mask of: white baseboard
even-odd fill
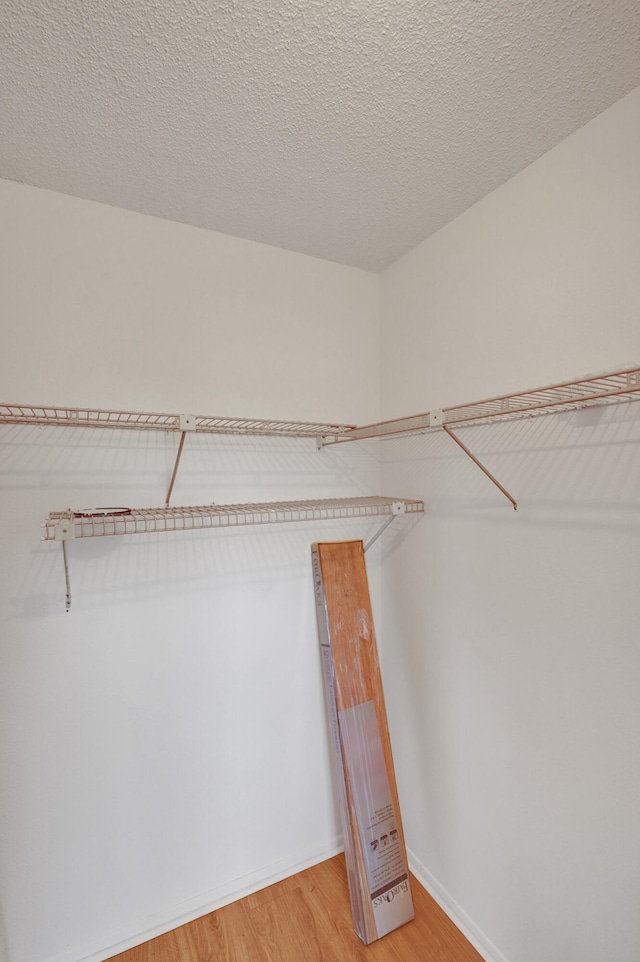
[[[101,962],[196,919],[338,854],[343,850],[342,838],[338,837],[328,845],[320,846],[294,854],[287,858],[263,867],[249,874],[229,882],[193,898],[169,907],[130,926],[125,930],[120,930],[91,945],[80,946],[49,958],[46,962]]]
[[[493,944],[459,905],[412,852],[408,849],[407,853],[410,870],[421,884],[441,907],[451,920],[483,958],[487,962],[507,962],[506,958]]]
[[[166,933],[178,927],[336,855],[344,850],[341,836],[327,846],[319,846],[278,861],[193,898],[165,909],[123,930],[118,931],[98,942],[73,949],[49,958],[46,962],[103,962],[120,953]],[[407,853],[410,870],[468,940],[487,962],[507,962],[507,960],[413,853],[409,849]]]

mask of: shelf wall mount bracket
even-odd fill
[[[71,606],[71,595],[70,580],[68,558],[66,547],[66,541],[75,538],[75,525],[71,512],[69,518],[62,518],[57,521],[54,527],[54,540],[61,542],[63,561],[65,576],[66,593],[65,600],[65,610],[68,614]]]
[[[169,505],[179,466],[183,450],[187,432],[195,432],[197,428],[197,421],[196,416],[183,414],[179,419],[179,425],[181,434],[178,449],[174,466],[165,501],[165,506]]]
[[[383,523],[378,530],[368,541],[364,546],[364,552],[366,553],[369,549],[392,523],[398,515],[406,513],[406,506],[404,502],[400,501],[397,501],[392,504],[391,509],[392,513]]]
[[[509,492],[469,449],[451,429],[445,424],[441,424],[445,433],[454,440],[463,451],[492,482],[511,503],[515,511],[517,511],[517,502]]]

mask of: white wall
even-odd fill
[[[464,440],[520,502],[518,513],[443,433],[385,443],[385,486],[397,494],[426,498],[427,515],[387,557],[383,595],[384,675],[407,838],[416,866],[484,944],[487,954],[513,962],[635,962],[640,956],[640,848],[639,811],[640,671],[638,566],[640,559],[640,404],[464,430]],[[640,88],[392,266],[382,277],[383,416],[401,415],[525,389],[640,360]]]
[[[4,349],[0,361],[4,398],[23,398],[25,390],[36,391],[35,403],[176,411],[237,416],[359,421],[376,415],[378,403],[378,279],[374,275],[303,255],[4,181],[0,184],[2,313]]]
[[[328,759],[308,561],[310,540],[368,534],[345,524],[94,541],[69,545],[74,606],[65,616],[60,546],[39,543],[39,524],[50,510],[70,505],[162,503],[173,461],[176,437],[20,427],[0,428],[2,502],[0,556],[0,748],[4,784],[0,871],[0,956],[11,962],[104,958],[130,939],[137,940],[334,850],[338,831]],[[436,435],[385,444],[386,490],[427,499],[428,517],[377,544],[370,562],[378,602],[376,556],[386,554],[382,665],[403,810],[414,865],[495,954],[512,962],[635,962],[639,953],[640,843],[638,830],[640,710],[637,705],[640,404],[596,414],[576,414],[467,430],[464,438],[519,499],[518,514],[445,437]],[[13,184],[0,183],[0,290],[3,330],[0,370],[3,400],[262,416],[367,421],[524,388],[640,359],[640,94],[638,90],[397,263],[382,277],[383,412],[379,412],[378,279],[362,272]],[[317,452],[312,442],[190,437],[174,498],[177,503],[354,494],[378,488],[376,444]]]
[[[371,536],[376,521],[93,540],[69,544],[73,608],[65,615],[61,546],[40,541],[40,524],[51,510],[96,505],[154,506],[163,503],[176,449],[176,435],[0,426],[2,504],[0,518],[0,750],[3,790],[0,872],[0,957],[8,962],[107,958],[124,945],[158,932],[335,851],[340,831],[333,800],[310,570],[310,543],[315,539]],[[0,369],[3,401],[302,419],[368,420],[379,415],[378,277],[350,268],[5,182],[0,184],[0,289],[3,335]],[[317,450],[313,440],[189,436],[172,500],[179,505],[375,493],[380,465],[372,448]],[[378,604],[378,575],[372,554],[372,587]]]

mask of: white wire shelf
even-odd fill
[[[421,500],[397,499],[382,497],[350,498],[186,507],[176,506],[148,509],[109,508],[81,511],[52,512],[43,525],[45,531],[42,540],[47,541],[123,535],[196,530],[279,523],[398,515],[424,512],[424,504]]]
[[[0,424],[50,424],[81,427],[99,427],[160,430],[179,432],[181,436],[164,508],[93,514],[70,511],[51,516],[47,522],[45,540],[146,532],[234,526],[392,513],[381,509],[386,504],[398,504],[391,499],[340,499],[321,502],[288,502],[252,505],[211,506],[188,508],[170,508],[169,504],[186,436],[190,432],[306,437],[314,437],[320,446],[367,439],[402,436],[440,430],[448,434],[517,509],[516,499],[462,442],[453,429],[508,419],[525,418],[603,405],[640,400],[640,368],[635,367],[586,377],[531,390],[358,427],[327,423],[225,418],[201,416],[8,404],[0,404]],[[424,511],[423,502],[404,502],[420,506],[408,510]]]
[[[240,434],[322,438],[325,445],[372,438],[377,438],[485,423],[507,419],[531,417],[594,406],[640,400],[640,368],[631,368],[615,372],[592,376],[514,394],[500,396],[468,404],[443,408],[403,418],[388,420],[358,427],[344,424],[204,416],[13,404],[0,404],[0,424],[35,424],[99,428],[160,430],[184,433]]]
[[[354,426],[329,423],[304,422],[204,416],[194,415],[139,412],[15,404],[0,404],[0,423],[51,425],[70,427],[159,430],[176,432],[193,431],[197,433],[232,434],[303,437],[341,436],[348,433]]]
[[[477,402],[440,409],[404,418],[389,420],[355,428],[340,437],[327,438],[323,443],[328,444],[372,438],[389,437],[455,427],[461,427],[493,422],[508,419],[531,417],[596,406],[640,400],[640,367],[615,372],[557,384],[520,393],[500,396]]]

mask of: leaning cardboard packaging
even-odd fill
[[[351,906],[355,930],[365,944],[369,944],[413,918],[414,912],[377,651],[362,540],[313,544],[312,555],[316,608],[332,747],[341,813]]]

